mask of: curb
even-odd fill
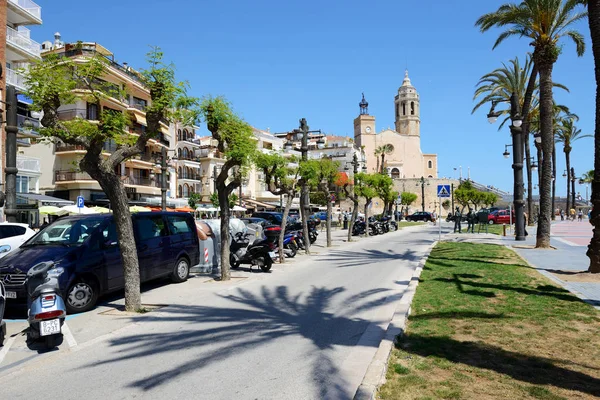
[[[383,338],[367,369],[366,373],[353,398],[355,400],[375,400],[378,387],[384,383],[390,356],[393,348],[397,341],[397,337],[403,333],[406,326],[406,322],[411,310],[411,304],[415,294],[423,268],[433,248],[438,242],[436,239],[426,250],[425,254],[419,262],[412,276],[409,284],[400,300]]]

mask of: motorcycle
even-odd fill
[[[56,266],[53,261],[38,263],[27,271],[25,284],[28,295],[28,320],[29,324],[28,339],[33,340],[44,338],[46,347],[51,348],[56,347],[57,339],[62,338],[62,333],[61,329],[66,317],[66,307],[59,287],[58,278],[64,271],[62,267]]]
[[[382,224],[373,217],[369,217],[369,230],[368,232],[370,236],[376,235],[385,233]]]
[[[356,221],[353,226],[353,234],[354,236],[365,235],[367,232],[367,227],[365,222],[363,221]]]
[[[285,233],[283,244],[284,244],[284,252],[285,256],[289,258],[293,258],[297,254],[298,246],[296,242],[296,239],[297,235],[295,232]]]
[[[3,318],[6,300],[6,293],[5,288],[2,282],[0,280],[0,346],[3,346],[4,339],[6,335],[6,324]]]
[[[384,232],[392,232],[397,230],[398,228],[397,223],[390,217],[382,217],[380,221],[383,227]]]
[[[232,236],[230,247],[230,265],[232,269],[236,269],[240,267],[241,264],[257,265],[263,272],[267,272],[271,269],[273,261],[276,256],[275,251],[274,253],[275,246],[266,239],[257,239],[251,245],[250,242],[249,237],[253,235],[247,233],[239,232]]]

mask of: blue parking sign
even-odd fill
[[[78,196],[77,199],[77,207],[80,208],[84,208],[84,197],[82,196]]]

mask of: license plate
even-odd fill
[[[17,298],[17,293],[12,291],[7,291],[6,294],[6,298],[15,299]]]
[[[59,319],[55,319],[53,320],[41,321],[40,324],[40,335],[42,336],[46,336],[54,334],[58,334],[61,332],[60,325],[60,321]]]
[[[277,256],[275,252],[269,252],[269,256],[273,259],[275,259]]]

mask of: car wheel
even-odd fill
[[[180,283],[185,281],[188,279],[190,271],[190,267],[189,263],[186,258],[182,257],[177,260],[175,266],[171,276],[171,280],[175,283]]]
[[[87,279],[81,279],[72,284],[67,291],[66,305],[67,311],[70,314],[85,312],[91,310],[95,306],[99,296],[99,290],[96,283]]]
[[[496,222],[492,219],[487,222],[491,225],[492,225]]]

